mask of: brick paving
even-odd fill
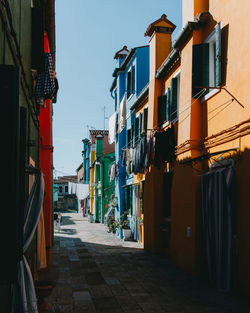
[[[53,251],[53,261],[50,273],[45,277],[55,283],[52,293],[46,300],[48,307],[47,311],[39,312],[62,313],[76,313],[87,312],[114,313],[123,312],[134,313],[149,312],[187,313],[250,313],[250,307],[245,297],[235,297],[218,293],[205,282],[195,279],[173,267],[166,258],[145,252],[137,242],[124,242],[112,234],[107,233],[106,227],[100,224],[91,224],[79,214],[64,213],[61,231],[55,233],[55,241]]]

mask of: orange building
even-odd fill
[[[247,0],[240,6],[235,1],[201,0],[184,0],[183,5],[183,29],[172,44],[171,34],[175,27],[165,16],[150,25],[146,32],[150,39],[150,76],[148,100],[148,128],[157,133],[171,132],[175,142],[175,159],[164,160],[160,166],[151,165],[145,177],[144,205],[145,248],[154,252],[164,253],[170,256],[172,262],[180,268],[195,275],[205,274],[219,290],[228,291],[238,288],[250,292],[250,270],[248,265],[250,261],[249,243],[250,233],[248,222],[250,218],[250,203],[248,195],[248,185],[250,134],[250,109],[247,101],[249,80],[250,60],[246,57],[249,47],[249,41],[245,32],[250,23],[249,18],[250,8]]]

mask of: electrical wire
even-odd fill
[[[203,89],[203,93],[200,94],[198,98],[197,98],[191,103],[190,108],[191,108],[193,104],[197,102],[203,95],[206,90],[207,89]],[[191,114],[190,112],[187,116],[177,123],[179,124],[179,125],[185,121]]]

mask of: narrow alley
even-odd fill
[[[202,312],[211,313],[243,313],[250,312],[246,299],[233,297],[217,292],[204,283],[174,268],[165,257],[153,255],[144,251],[137,242],[123,241],[114,235],[107,232],[106,227],[98,223],[90,223],[81,214],[73,213],[64,213],[60,231],[56,231],[54,245],[52,252],[53,257],[52,266],[47,278],[53,282],[55,286],[50,296],[45,299],[48,307],[44,312],[61,313],[102,312],[127,312],[132,313],[147,312],[198,313]]]

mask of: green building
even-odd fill
[[[103,141],[104,137],[99,133],[96,137],[96,158],[92,166],[94,166],[94,193],[95,221],[103,223],[104,221],[104,217],[107,212],[111,202],[114,196],[115,190],[115,180],[110,181],[109,171],[111,166],[115,161],[115,151],[109,153],[103,154]]]

